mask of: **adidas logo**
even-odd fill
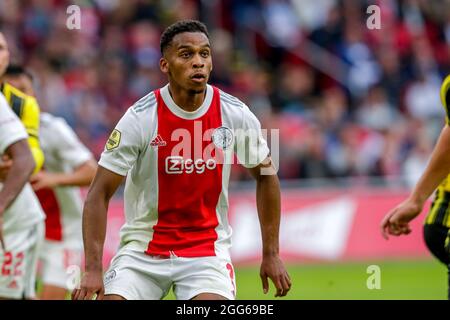
[[[167,146],[165,145],[167,145],[166,141],[163,140],[159,134],[151,141],[150,145],[153,147]]]

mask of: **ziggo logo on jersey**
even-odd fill
[[[165,170],[167,174],[180,174],[185,173],[189,174],[193,173],[202,174],[206,169],[210,170],[214,170],[217,166],[217,162],[213,159],[204,160],[202,159],[193,160],[191,159],[185,159],[180,156],[170,156],[165,159]]]
[[[218,163],[223,164],[226,158],[231,158],[224,155],[227,149],[229,152],[233,144],[234,135],[231,129],[223,126],[213,129],[208,129],[202,135],[202,124],[199,120],[194,123],[194,138],[192,141],[190,132],[185,129],[178,129],[171,133],[171,141],[181,141],[172,148],[171,153],[165,160],[165,172],[168,174],[181,174],[183,173],[190,174],[194,173],[201,174],[208,170],[212,170],[216,169]],[[167,144],[158,133],[151,143],[152,146],[166,146]],[[205,148],[203,144],[205,142],[212,141]],[[194,151],[191,157],[192,146]],[[184,157],[180,156],[182,153]]]
[[[224,126],[203,131],[201,121],[195,121],[194,126],[193,137],[190,131],[184,128],[180,128],[173,131],[168,142],[168,137],[157,134],[150,143],[150,146],[155,149],[170,147],[170,155],[165,154],[166,157],[164,161],[165,173],[170,174],[194,173],[201,174],[209,170],[215,170],[218,164],[230,165],[234,163],[236,158],[240,163],[245,164],[249,167],[253,167],[261,163],[260,154],[266,151],[267,147],[266,143],[268,135],[268,130],[258,128],[238,129],[233,130]],[[277,165],[279,156],[279,129],[270,129],[271,151],[271,157]],[[261,175],[269,175],[273,174],[273,169],[271,165],[270,167],[261,169]]]

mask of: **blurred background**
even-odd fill
[[[400,239],[382,240],[378,230],[379,221],[390,208],[402,200],[421,174],[444,123],[445,114],[440,102],[439,89],[443,77],[450,73],[450,0],[394,0],[372,1],[342,0],[74,0],[0,0],[0,28],[8,40],[12,62],[22,63],[35,74],[39,102],[42,110],[64,117],[98,159],[110,132],[127,108],[147,93],[165,84],[166,80],[159,69],[159,37],[164,28],[179,19],[199,19],[208,25],[212,43],[214,70],[210,83],[238,97],[247,104],[260,120],[264,129],[280,129],[280,176],[283,188],[283,222],[281,228],[281,249],[295,280],[291,298],[446,298],[446,270],[433,260],[423,244],[420,220],[415,224],[412,236]],[[238,266],[238,298],[261,298],[257,265],[260,255],[259,227],[250,177],[241,167],[235,166],[232,173],[232,192],[230,214],[235,227],[233,255]],[[123,220],[120,193],[110,213],[107,256],[114,253],[118,241],[116,233]],[[366,285],[367,266],[374,263],[386,271],[386,284],[382,290],[369,290]],[[81,8],[81,29],[69,30],[66,25],[69,14],[65,11],[73,3]],[[380,7],[381,29],[369,29],[367,7],[374,4]]]

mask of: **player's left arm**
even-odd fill
[[[36,165],[33,173],[39,172],[43,165],[44,161],[44,154],[41,148],[39,140],[40,113],[40,108],[35,98],[28,96],[26,100],[25,104],[23,108],[23,113],[21,117],[21,120],[28,134],[28,141],[31,152]]]
[[[277,291],[274,297],[285,296],[291,288],[291,280],[279,256],[279,231],[281,211],[280,200],[280,186],[278,178],[270,157],[267,157],[264,161],[254,168],[248,168],[249,171],[256,181],[257,187],[256,193],[257,195],[257,207],[262,236],[263,252],[263,257],[260,272],[264,293],[268,293],[268,278],[270,278],[275,286]]]

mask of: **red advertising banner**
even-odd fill
[[[413,232],[409,236],[392,237],[388,240],[383,239],[380,232],[380,221],[387,212],[407,196],[407,192],[396,192],[376,189],[327,191],[308,191],[297,189],[282,191],[282,217],[280,229],[280,249],[282,257],[286,260],[292,262],[321,261],[334,261],[354,259],[371,259],[417,257],[429,256],[423,241],[422,226],[425,213],[418,219],[412,223]],[[233,245],[231,253],[235,263],[251,263],[261,260],[261,237],[254,192],[230,193],[230,222],[233,228]],[[104,261],[106,265],[114,254],[119,243],[119,231],[124,219],[122,201],[115,201],[109,206],[107,238]]]

